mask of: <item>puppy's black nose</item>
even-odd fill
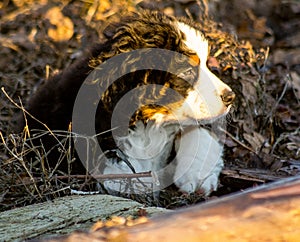
[[[224,90],[221,96],[221,98],[225,106],[228,106],[233,103],[233,102],[235,98],[235,93],[232,91],[227,89],[225,90]]]

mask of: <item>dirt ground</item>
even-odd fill
[[[69,186],[87,191],[93,187],[87,180],[71,177],[65,177],[40,168],[40,160],[32,161],[22,160],[27,133],[15,134],[13,130],[16,113],[20,112],[20,106],[26,105],[28,99],[40,83],[45,81],[74,62],[91,44],[102,38],[102,30],[112,21],[117,21],[122,14],[142,8],[157,9],[176,16],[186,16],[202,23],[204,33],[211,43],[210,60],[208,64],[212,71],[231,86],[237,95],[234,111],[230,114],[227,129],[222,131],[224,135],[225,149],[224,159],[225,167],[221,174],[219,190],[211,195],[210,199],[268,182],[300,174],[300,16],[300,2],[295,0],[286,1],[268,0],[209,0],[204,2],[188,0],[161,1],[115,0],[92,1],[46,0],[5,0],[0,3],[0,138],[0,211],[43,201],[70,194]],[[162,192],[159,205],[170,208],[175,208],[206,200],[198,194],[184,196],[171,189]],[[153,203],[152,199],[136,198],[149,205]],[[208,20],[206,14],[215,21]]]

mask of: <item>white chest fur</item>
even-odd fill
[[[223,166],[223,162],[221,158],[222,152],[222,147],[212,135],[207,130],[197,127],[189,127],[182,131],[181,137],[176,140],[176,150],[177,154],[174,161],[176,165],[174,177],[172,175],[170,183],[174,182],[183,192],[191,193],[197,190],[202,190],[206,196],[217,187],[219,174]],[[140,122],[133,131],[131,130],[127,136],[119,139],[119,147],[121,147],[128,160],[137,173],[152,171],[154,175],[155,172],[164,168],[173,146],[175,135],[179,130],[178,125],[170,125],[165,127],[157,126],[153,123],[148,124],[146,127]],[[115,191],[123,193],[131,193],[150,192],[153,187],[153,183],[157,183],[157,177],[142,178],[129,184],[124,184],[111,180],[105,181],[104,186],[110,191]],[[126,174],[133,173],[132,169],[123,161],[117,162],[111,158],[107,163],[103,173],[108,174]]]

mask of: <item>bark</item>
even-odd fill
[[[67,237],[56,240],[49,240],[53,242],[99,241],[141,241],[145,242],[164,241],[170,241],[174,242],[185,241],[193,242],[206,241],[290,241],[298,241],[300,234],[300,181],[299,177],[295,177],[282,180],[281,181],[226,197],[178,211],[178,212],[166,214],[156,218],[152,219],[145,223],[130,227],[123,226],[105,227],[100,228],[94,232],[88,233],[74,233]]]
[[[10,210],[0,213],[0,241],[22,241],[26,239],[35,238],[42,235],[43,238],[66,234],[68,234],[76,230],[80,230],[84,231],[89,229],[97,220],[105,220],[113,216],[120,216],[125,217],[132,216],[136,216],[141,208],[150,216],[159,213],[166,212],[166,209],[156,208],[143,208],[143,205],[137,202],[128,199],[106,195],[86,195],[84,196],[74,196],[64,197],[51,201]]]

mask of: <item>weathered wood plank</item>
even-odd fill
[[[0,213],[0,241],[19,241],[43,235],[43,237],[70,233],[77,229],[84,230],[88,229],[97,221],[101,219],[105,219],[111,216],[123,216],[136,215],[140,208],[142,208],[150,215],[168,211],[165,209],[157,208],[143,208],[142,204],[128,199],[106,195],[91,195],[89,196],[72,196],[60,198],[48,202],[27,206],[22,208],[18,208]]]

